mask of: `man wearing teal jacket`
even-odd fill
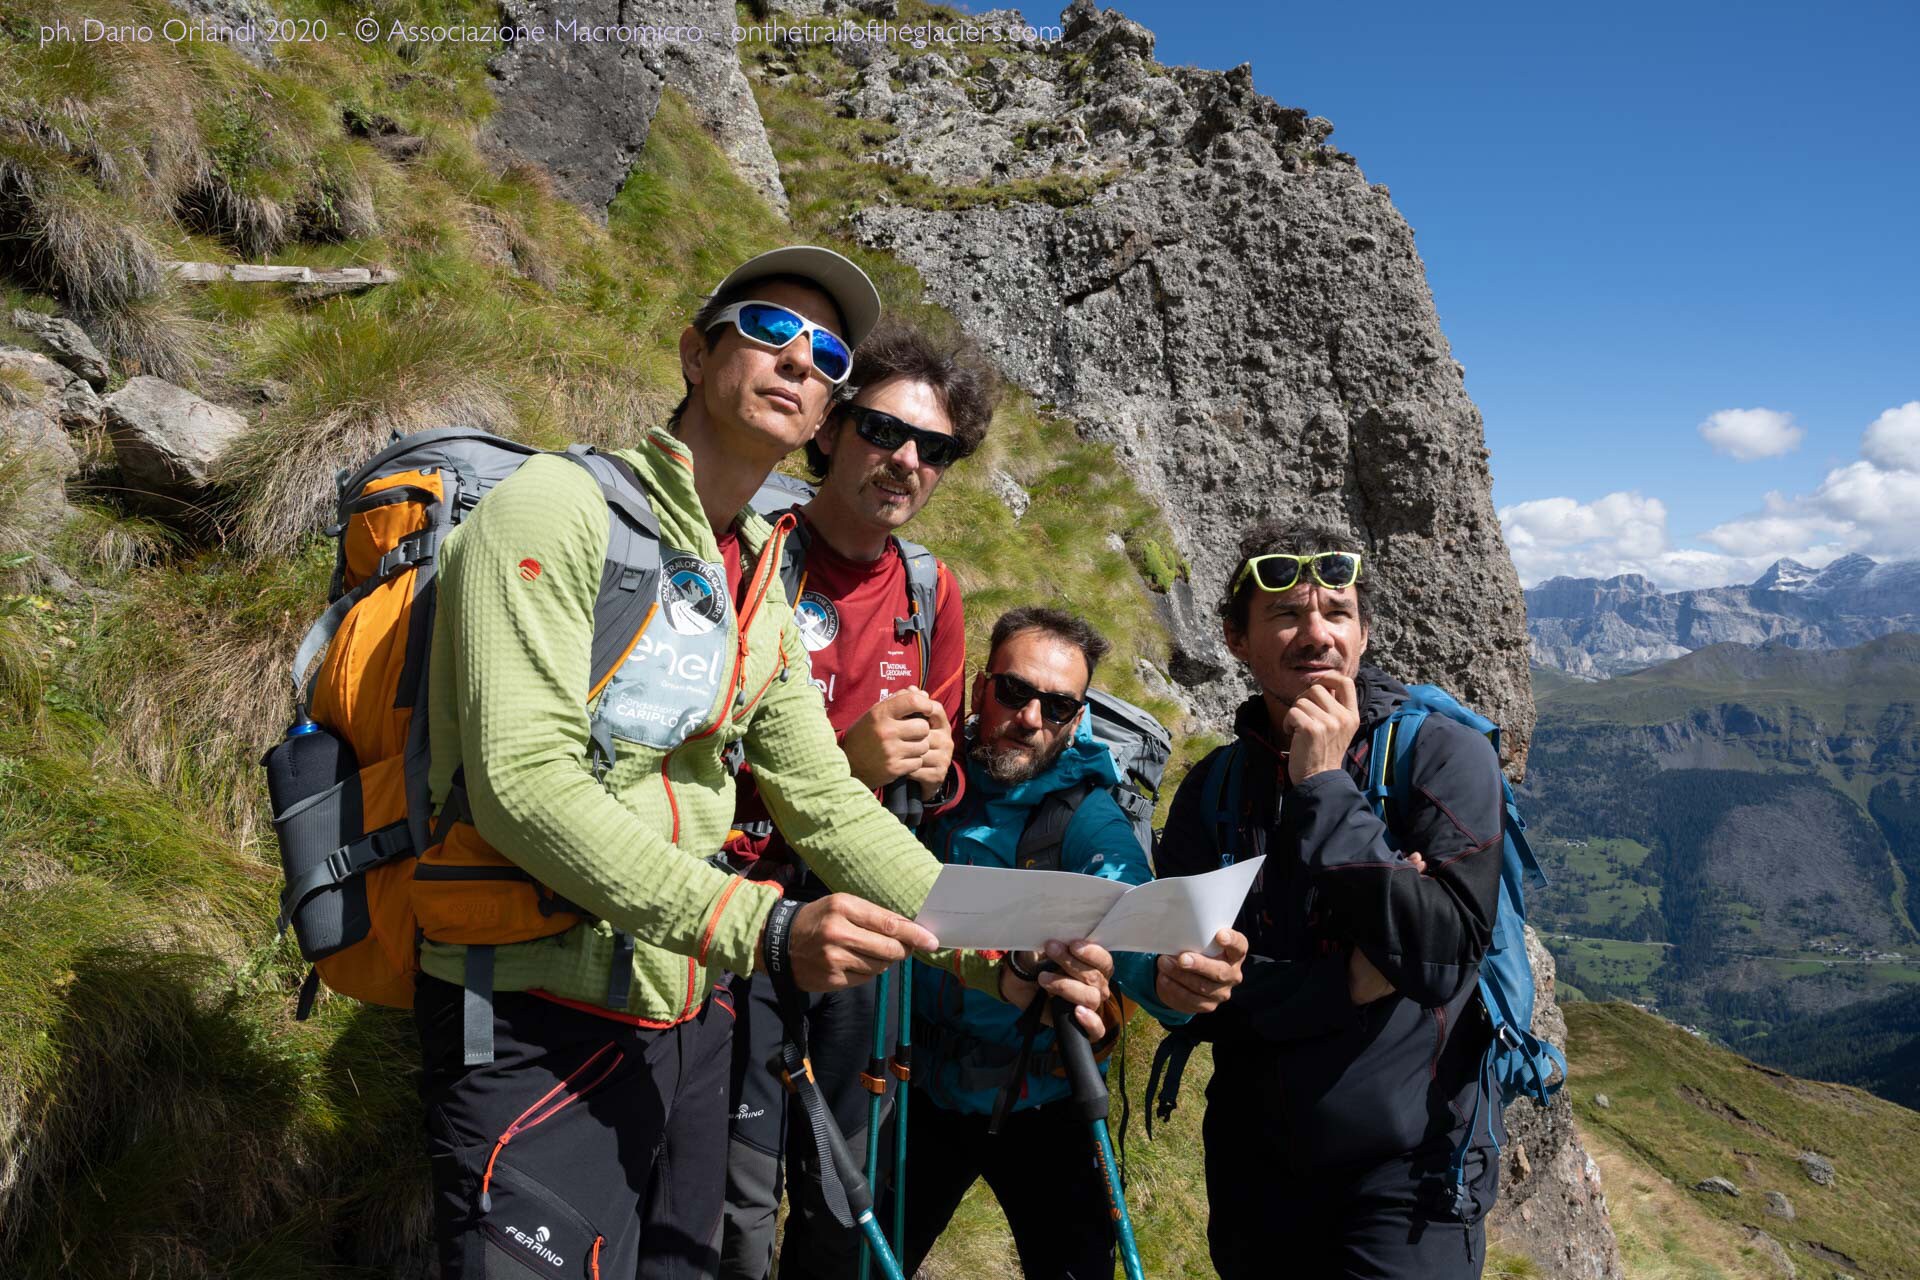
[[[1036,1033],[1029,1069],[998,1135],[986,1132],[998,1095],[1016,1064],[1022,1037],[1016,1025],[1032,993],[1038,957],[1017,953],[1001,968],[999,1000],[931,966],[915,971],[915,1095],[909,1132],[904,1268],[913,1275],[975,1180],[984,1175],[1006,1215],[1029,1280],[1111,1276],[1115,1260],[1107,1195],[1085,1123],[1071,1104],[1069,1082],[1058,1073],[1052,1028]],[[1153,871],[1132,825],[1108,789],[1121,782],[1108,748],[1095,737],[1085,701],[1093,670],[1110,645],[1084,620],[1051,608],[1014,609],[996,622],[986,666],[974,682],[964,800],[932,821],[922,834],[943,862],[1011,868],[1037,810],[1053,795],[1079,795],[1058,845],[1058,870],[1137,884],[1153,879]],[[1246,939],[1234,930],[1222,930],[1218,959],[1190,952],[1167,958],[1127,952],[1113,957],[1113,988],[1163,1022],[1175,1025],[1218,1006],[1237,982]],[[1114,1035],[1128,1011],[1109,1006],[1106,1020]],[[1047,951],[1057,962],[1067,952],[1051,944]]]
[[[938,866],[850,772],[808,675],[807,653],[776,574],[785,528],[752,516],[747,502],[780,458],[812,437],[880,310],[877,292],[854,264],[824,249],[793,247],[758,256],[723,280],[682,335],[679,352],[688,394],[668,424],[611,455],[645,489],[662,545],[656,608],[602,688],[588,688],[595,602],[610,538],[609,509],[593,476],[565,459],[535,456],[489,494],[443,546],[430,671],[431,761],[435,803],[462,791],[478,836],[589,919],[558,935],[498,946],[464,947],[433,911],[432,849],[415,875],[423,941],[414,1010],[424,1052],[421,1078],[442,1276],[481,1278],[515,1271],[655,1277],[706,1276],[715,1269],[724,1185],[731,1011],[714,989],[721,973],[749,974],[777,956],[802,990],[843,989],[938,941],[913,923]],[[711,865],[735,808],[727,749],[738,744],[782,832],[835,893],[801,906]],[[1082,946],[1054,990],[1097,1030],[1104,952]],[[997,956],[939,953],[928,958],[975,987],[995,984]],[[615,756],[604,772],[593,765],[591,714],[597,707],[611,725]]]

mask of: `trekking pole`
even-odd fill
[[[912,955],[908,956],[898,965],[895,1051],[884,1069],[901,1083],[895,1091],[897,1110],[893,1168],[893,1244],[896,1249],[904,1247],[904,1196],[906,1149],[906,1117],[910,1075]],[[887,978],[883,973],[876,995],[874,1038],[867,1088],[874,1090],[870,1113],[867,1174],[870,1182],[878,1186],[879,1154],[879,1112],[886,1084],[881,1061],[885,1048]],[[904,776],[890,783],[882,792],[882,805],[910,830],[918,827],[924,818],[924,803],[915,780]],[[861,1280],[866,1278],[866,1253],[862,1250]]]
[[[911,1010],[913,971],[913,960],[910,954],[901,962],[898,998],[896,1046],[890,1069],[897,1080],[893,1176],[893,1241],[897,1249],[905,1250],[904,1228],[908,1108],[911,1072]]]
[[[880,1150],[880,1130],[881,1108],[887,1088],[886,1062],[889,983],[893,969],[883,971],[876,980],[875,1001],[869,1062],[861,1077],[862,1084],[869,1092],[865,1179],[870,1186],[877,1182]],[[864,1235],[859,1255],[859,1280],[868,1280],[871,1249]],[[874,1232],[880,1231],[876,1223]]]
[[[825,1128],[833,1160],[847,1194],[848,1205],[862,1234],[861,1262],[863,1275],[868,1268],[869,1258],[876,1259],[883,1280],[907,1280],[875,1216],[871,1188],[846,1146],[844,1138],[829,1116]]]
[[[905,1280],[902,1270],[874,1216],[871,1188],[851,1154],[815,1077],[807,1054],[806,997],[796,984],[791,970],[788,937],[796,907],[784,902],[775,906],[775,915],[768,925],[767,968],[778,999],[783,1035],[778,1052],[767,1065],[800,1106],[805,1122],[813,1137],[822,1198],[829,1213],[839,1225],[856,1227],[862,1234],[861,1257],[863,1274],[876,1257],[883,1280]]]
[[[1145,1280],[1126,1205],[1124,1189],[1119,1180],[1107,1122],[1109,1094],[1084,1031],[1074,1015],[1074,1006],[1060,997],[1052,997],[1051,1004],[1056,1041],[1072,1090],[1073,1097],[1082,1118],[1090,1123],[1094,1136],[1097,1160],[1108,1192],[1110,1210],[1127,1280]]]

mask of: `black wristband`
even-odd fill
[[[804,904],[782,896],[774,905],[766,922],[763,935],[766,970],[777,991],[792,985],[790,938],[794,919]]]
[[[1017,951],[1010,950],[1005,954],[1004,962],[1016,978],[1031,984],[1037,984],[1041,971],[1037,969],[1026,969],[1017,960]]]

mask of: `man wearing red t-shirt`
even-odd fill
[[[996,377],[972,348],[944,346],[909,326],[882,327],[855,352],[852,400],[833,409],[807,449],[819,491],[803,508],[794,538],[805,550],[794,603],[812,672],[854,776],[880,792],[903,778],[930,812],[956,802],[963,775],[953,764],[954,727],[962,718],[965,636],[960,590],[945,566],[894,536],[928,501],[948,465],[978,448],[1000,393]],[[813,1151],[766,1065],[781,1032],[769,983],[758,974],[732,985],[737,1013],[726,1216],[721,1272],[725,1280],[764,1280],[771,1263],[785,1147],[805,1161]],[[808,1014],[810,1059],[851,1151],[864,1151],[869,1095],[858,1082],[870,1048],[875,987],[866,985],[813,997]],[[780,1264],[781,1279],[853,1276],[860,1242],[814,1202],[814,1178],[795,1174]],[[736,871],[781,882],[789,895],[808,900],[827,891],[784,843],[745,772],[727,855]],[[931,579],[931,619],[917,618],[912,579]]]

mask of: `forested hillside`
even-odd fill
[[[1920,935],[1915,932],[1920,889],[1920,637],[1894,634],[1853,649],[1827,652],[1720,644],[1646,671],[1592,684],[1546,674],[1538,687],[1542,714],[1525,799],[1553,885],[1535,898],[1536,917],[1561,961],[1562,982],[1592,999],[1631,997],[1768,1061],[1774,1036],[1793,1035],[1801,1021],[1920,984]],[[1837,1069],[1839,1058],[1807,1059],[1810,1038],[1781,1063],[1805,1074]],[[1872,1087],[1888,1073],[1864,1069],[1834,1076]]]

